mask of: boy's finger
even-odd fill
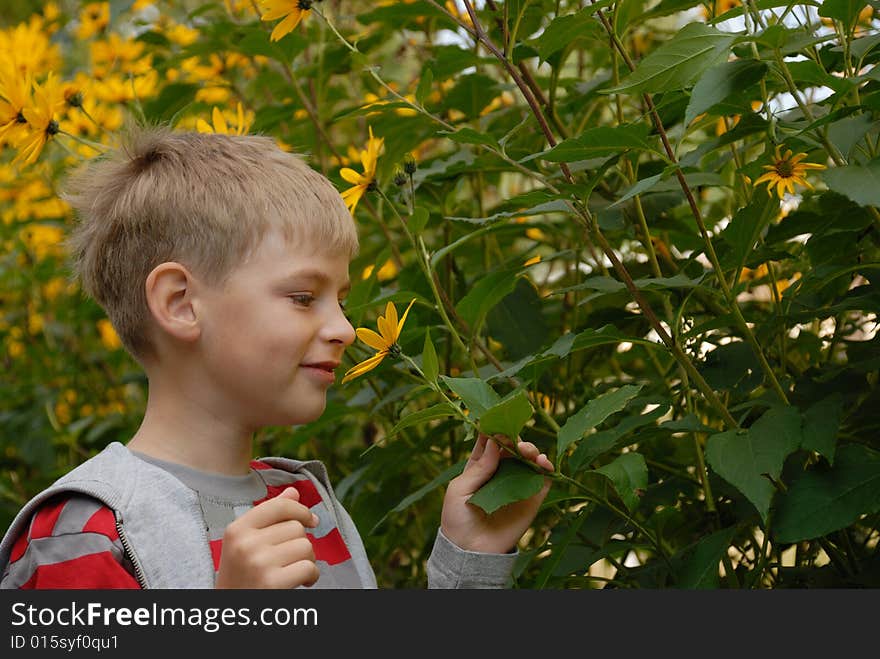
[[[456,479],[463,489],[470,493],[474,492],[492,477],[497,468],[500,457],[500,449],[494,441],[486,441],[484,448],[478,460],[470,460],[465,469]]]
[[[297,520],[305,526],[315,526],[314,516],[310,509],[299,502],[289,495],[285,497],[287,490],[274,498],[256,506],[247,513],[249,525],[253,528],[264,528],[282,522],[290,520]]]
[[[477,440],[476,440],[470,456],[468,463],[476,462],[481,458],[485,450],[488,439],[488,435],[481,433],[480,432]]]
[[[291,540],[305,537],[307,532],[310,527],[297,520],[285,520],[259,530],[259,541],[265,545],[279,545]]]
[[[282,575],[282,582],[288,585],[284,587],[298,586],[296,585],[312,586],[318,579],[320,575],[319,569],[314,561],[308,560],[302,560],[279,569]]]
[[[538,456],[539,452],[537,446],[530,442],[522,441],[517,444],[517,450],[521,456],[529,460],[534,460]]]

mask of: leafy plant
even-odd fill
[[[439,514],[442,487],[460,471],[477,429],[527,438],[549,454],[556,467],[554,485],[531,531],[521,540],[516,588],[773,588],[880,585],[880,470],[876,274],[880,233],[878,25],[869,2],[520,1],[314,2],[293,31],[271,40],[277,21],[261,19],[261,4],[240,0],[206,3],[110,2],[106,24],[75,2],[47,3],[29,23],[10,24],[0,34],[15,65],[0,83],[2,255],[2,409],[0,498],[7,521],[30,495],[113,439],[126,440],[144,406],[144,382],[92,305],[63,282],[61,240],[72,217],[53,192],[69,165],[109,145],[124,113],[189,127],[265,133],[297,151],[347,193],[362,240],[347,309],[355,326],[369,326],[389,305],[415,304],[380,361],[331,391],[325,416],[306,427],[268,429],[257,437],[259,453],[320,457],[337,477],[337,488],[362,532],[382,586],[420,587]],[[472,502],[490,510],[530,494],[541,477],[512,459]],[[13,82],[27,70],[39,86],[25,91],[30,110],[20,116]],[[371,356],[368,344],[352,347],[349,367]],[[54,78],[65,101],[51,105]]]

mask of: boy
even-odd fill
[[[322,415],[333,373],[356,334],[340,307],[349,288],[348,264],[359,248],[355,226],[342,198],[329,181],[265,137],[183,133],[156,128],[130,130],[125,147],[98,161],[75,178],[68,198],[81,220],[69,239],[76,271],[86,291],[102,305],[125,346],[147,373],[149,398],[142,424],[126,446],[116,441],[31,500],[18,515],[0,544],[0,588],[375,588],[376,582],[354,523],[335,496],[322,463],[278,458],[251,459],[253,432],[264,426],[308,423]],[[511,570],[517,541],[529,526],[548,489],[489,515],[466,501],[495,472],[501,453],[495,440],[480,436],[462,474],[448,484],[433,550],[426,567],[429,587],[503,587]],[[520,442],[519,453],[549,471],[553,465],[532,443]]]

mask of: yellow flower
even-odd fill
[[[79,25],[75,36],[82,40],[86,40],[103,31],[109,23],[110,17],[110,6],[109,2],[95,2],[85,6],[80,13],[79,18]]]
[[[102,344],[109,350],[114,350],[120,348],[122,344],[113,326],[108,319],[102,319],[97,322],[97,327]]]
[[[250,122],[245,119],[243,108],[240,102],[237,105],[237,126],[234,128],[227,124],[226,120],[219,108],[215,106],[212,113],[212,124],[209,124],[201,118],[197,120],[196,126],[199,133],[214,133],[232,135],[243,135],[247,133]]]
[[[343,377],[342,384],[377,367],[388,354],[399,354],[399,348],[397,342],[409,311],[416,299],[412,299],[399,322],[396,309],[393,303],[389,301],[386,306],[385,316],[379,316],[377,320],[378,333],[368,328],[359,328],[355,331],[359,339],[374,349],[379,350],[376,354],[351,368]]]
[[[310,12],[312,0],[260,0],[260,5],[264,11],[261,20],[266,21],[284,18],[281,22],[276,25],[271,34],[270,41],[277,41],[295,29],[301,20],[307,17]]]
[[[29,74],[22,75],[13,66],[0,66],[0,142],[5,141],[15,144],[26,134],[26,121],[22,112],[30,99],[31,80]]]
[[[342,197],[353,216],[357,205],[363,195],[375,181],[376,169],[379,152],[384,142],[384,138],[374,138],[371,127],[369,127],[369,137],[366,149],[361,151],[360,158],[365,173],[360,174],[348,167],[340,169],[341,178],[355,186],[343,192]]]
[[[46,143],[59,131],[59,125],[55,118],[55,114],[61,110],[65,104],[63,90],[56,80],[51,75],[42,86],[34,82],[33,87],[33,105],[23,109],[22,114],[28,125],[28,132],[18,145],[19,153],[13,161],[14,163],[22,161],[26,164],[31,164],[37,159]]]
[[[396,264],[392,259],[388,259],[376,272],[376,277],[378,281],[387,281],[392,279],[398,275],[398,268]],[[362,279],[366,280],[372,275],[375,268],[375,266],[370,263],[364,270],[362,274]]]
[[[806,181],[805,177],[807,170],[817,170],[826,169],[825,165],[801,162],[808,155],[804,153],[799,153],[793,156],[791,150],[786,150],[784,157],[781,152],[782,145],[777,145],[775,151],[775,162],[771,165],[762,166],[767,172],[758,178],[754,183],[756,187],[762,183],[768,182],[768,194],[772,194],[772,190],[775,184],[780,200],[784,196],[786,189],[793,194],[795,182],[812,190],[812,186]]]

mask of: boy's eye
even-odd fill
[[[295,301],[295,302],[304,306],[310,306],[315,299],[312,295],[304,294],[294,295],[290,296],[291,299]]]

